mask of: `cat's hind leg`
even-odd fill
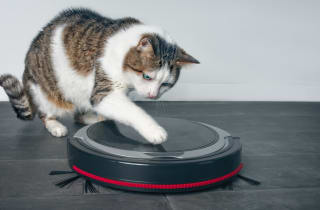
[[[31,93],[33,100],[34,103],[37,107],[39,117],[42,121],[45,127],[49,132],[52,135],[56,137],[62,137],[67,135],[68,131],[68,129],[61,123],[56,119],[57,116],[61,117],[67,114],[68,113],[72,113],[73,111],[71,104],[70,107],[66,106],[66,102],[59,100],[61,101],[55,100],[49,100],[46,93],[45,94],[39,85],[33,84],[32,84],[30,88]]]
[[[74,118],[77,123],[86,124],[86,125],[91,124],[105,120],[106,118],[101,115],[100,115],[93,111],[87,111],[85,112],[77,111],[74,116]]]
[[[68,129],[53,116],[49,116],[45,114],[40,114],[40,118],[44,124],[46,128],[52,136],[58,137],[62,137],[67,135],[68,131]]]

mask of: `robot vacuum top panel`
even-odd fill
[[[168,140],[160,145],[153,145],[148,142],[132,128],[113,121],[103,121],[80,129],[74,136],[79,139],[79,143],[88,148],[97,152],[105,154],[123,157],[156,160],[163,159],[172,160],[197,158],[218,153],[228,146],[228,138],[231,135],[220,129],[204,123],[189,121],[181,119],[169,118],[156,118],[157,122],[167,130],[168,134]]]

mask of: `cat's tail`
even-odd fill
[[[24,88],[22,84],[15,76],[8,74],[3,74],[5,75],[0,75],[0,86],[2,86],[8,96],[12,106],[17,115],[17,117],[23,120],[32,120],[34,117],[34,113],[31,104]]]

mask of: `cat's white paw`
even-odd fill
[[[62,137],[67,135],[68,131],[66,127],[59,122],[55,120],[49,120],[47,121],[46,121],[45,125],[47,129],[51,134],[52,135],[56,137]]]
[[[168,136],[166,130],[160,126],[156,125],[158,126],[151,126],[146,129],[146,131],[144,131],[143,135],[150,143],[155,144],[160,144],[166,141]]]

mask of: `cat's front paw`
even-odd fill
[[[45,125],[47,129],[50,133],[52,135],[56,137],[62,137],[67,135],[68,131],[66,127],[59,122],[55,120],[50,120],[46,122]]]
[[[148,140],[150,143],[155,144],[160,144],[166,141],[168,136],[166,130],[160,126],[155,126],[151,127],[147,127],[149,128],[143,133],[143,135],[147,141]]]

